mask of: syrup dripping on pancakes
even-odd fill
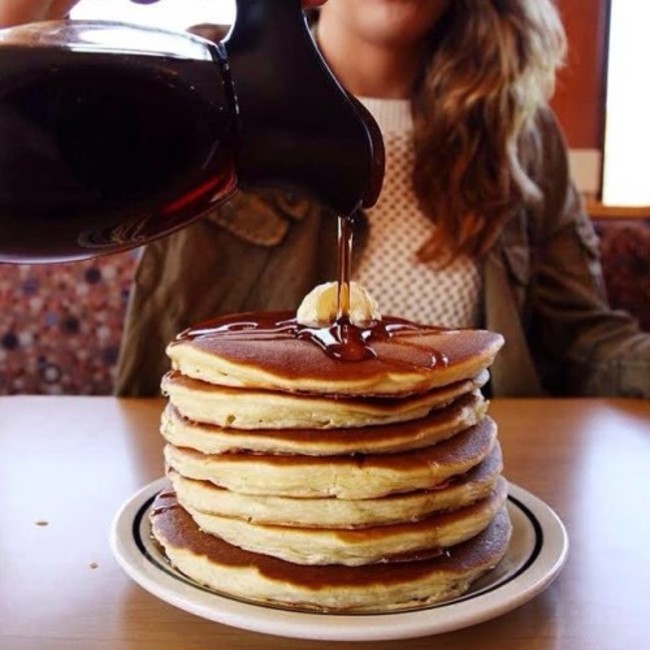
[[[316,326],[302,324],[285,312],[273,312],[242,314],[206,322],[181,332],[176,339],[180,342],[208,337],[225,337],[232,340],[267,341],[291,338],[306,340],[318,346],[330,357],[345,362],[356,362],[375,359],[401,363],[399,355],[395,358],[384,350],[380,355],[375,343],[389,341],[395,345],[406,346],[418,349],[417,361],[411,358],[406,365],[424,368],[443,367],[449,363],[445,355],[429,346],[418,344],[417,338],[424,334],[441,334],[451,330],[418,324],[396,317],[385,317],[380,320],[374,320],[360,327],[350,321],[350,276],[353,238],[352,217],[338,217],[338,252],[337,309],[335,322]]]

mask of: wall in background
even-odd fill
[[[607,10],[608,0],[557,0],[569,40],[569,53],[566,67],[560,73],[556,91],[552,104],[562,124],[571,147],[582,149],[602,148],[605,101],[605,78],[607,31]]]
[[[607,37],[607,20],[609,0],[557,0],[569,41],[569,53],[566,67],[561,71],[552,105],[560,121],[571,149],[572,167],[575,179],[583,191],[590,194],[598,194],[600,190],[602,151],[604,137]]]

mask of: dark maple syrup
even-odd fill
[[[397,317],[384,317],[359,326],[350,322],[350,280],[353,240],[352,217],[339,217],[338,228],[337,314],[334,322],[324,325],[308,325],[298,322],[291,312],[271,312],[240,314],[225,317],[199,324],[179,334],[176,341],[184,341],[207,337],[227,338],[231,340],[271,342],[275,340],[291,338],[307,340],[319,347],[332,358],[345,362],[357,362],[373,359],[423,368],[444,367],[448,361],[443,354],[429,346],[422,346],[417,339],[421,334],[442,332],[442,328],[417,324]],[[403,362],[400,354],[377,353],[376,343],[392,340],[396,346],[407,346],[418,349],[417,361]]]
[[[31,262],[76,259],[119,251],[171,232],[201,214],[235,190],[234,153],[234,123],[227,70],[216,49],[214,59],[199,60],[145,53],[87,52],[47,46],[4,46],[0,66],[0,234],[3,261]]]
[[[341,323],[349,321],[351,300],[350,276],[351,272],[353,236],[351,217],[338,216],[338,255],[337,302],[337,313],[336,320]]]

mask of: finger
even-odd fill
[[[4,0],[0,5],[0,26],[5,27],[33,21],[41,20],[45,18],[50,4],[50,0],[33,0],[29,1],[21,0]]]
[[[67,15],[78,0],[54,0],[51,3],[50,8],[48,12],[47,18],[54,19],[58,19],[63,17]]]

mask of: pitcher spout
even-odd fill
[[[384,150],[380,131],[370,113],[340,86],[318,52],[298,0],[237,0],[237,19],[224,43],[234,90],[239,126],[236,165],[240,184],[295,188],[301,190],[336,213],[346,215],[361,207],[372,206],[378,197],[384,173]]]

